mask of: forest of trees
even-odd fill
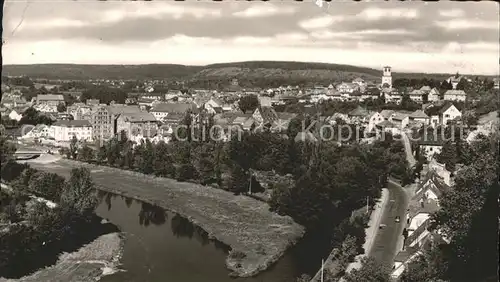
[[[2,166],[2,182],[6,181],[12,190],[0,189],[0,222],[10,223],[9,229],[0,236],[0,272],[5,277],[17,277],[27,274],[23,271],[36,269],[47,260],[42,258],[49,252],[56,255],[67,247],[89,239],[98,230],[88,226],[100,222],[94,212],[97,202],[96,191],[88,169],[81,168],[73,169],[68,180],[56,174],[42,172],[25,165],[16,163],[12,156],[14,149],[6,140],[5,136],[1,135],[0,139]],[[42,202],[32,201],[29,195],[36,195],[54,202],[58,205],[52,208]]]

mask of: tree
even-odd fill
[[[72,159],[76,159],[77,158],[78,150],[78,140],[74,134],[71,140],[69,151],[69,153]]]
[[[237,164],[235,164],[231,166],[230,171],[230,178],[228,182],[229,182],[227,186],[227,190],[236,194],[241,194],[239,193],[247,192],[249,188],[249,176],[245,170],[240,166]]]
[[[175,171],[175,167],[173,166],[173,162],[168,150],[168,146],[165,142],[161,141],[154,147],[153,168],[155,176],[168,177],[174,177]]]
[[[242,96],[238,102],[238,105],[240,109],[243,113],[249,112],[253,112],[259,105],[259,101],[257,96],[252,94],[250,95]]]
[[[67,108],[65,104],[63,103],[59,103],[57,106],[57,111],[61,113],[64,112],[66,112]]]
[[[48,117],[44,115],[41,115],[39,111],[38,111],[32,107],[31,107],[24,111],[22,118],[19,122],[19,125],[33,125],[42,124],[51,125],[53,121]]]
[[[390,271],[383,265],[375,261],[375,259],[371,257],[364,257],[361,262],[361,266],[360,269],[354,269],[344,277],[346,282],[357,282],[361,281],[366,282],[387,282],[391,281],[390,278]]]
[[[90,172],[88,169],[81,167],[83,168],[76,168],[72,169],[71,173],[70,178],[67,183],[61,197],[61,203],[72,208],[77,211],[78,214],[87,217],[93,214],[95,208],[97,204],[97,196],[94,183],[91,178]]]
[[[8,141],[7,136],[2,132],[4,131],[0,132],[0,161],[2,170],[3,170],[5,165],[11,160],[13,159],[13,154],[15,153],[16,149],[15,145],[14,145]]]
[[[30,178],[29,185],[29,190],[36,195],[37,195],[52,201],[59,202],[62,193],[66,184],[65,178],[54,173],[38,172],[34,176]]]
[[[78,153],[77,158],[79,161],[88,162],[95,160],[95,151],[86,144],[80,149],[80,150]]]

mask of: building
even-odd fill
[[[137,136],[145,137],[147,138],[155,136],[158,130],[158,124],[156,119],[151,113],[143,112],[135,112],[131,113],[123,113],[119,115],[116,122],[117,128],[117,132],[125,131],[128,137]]]
[[[196,105],[192,103],[157,103],[151,108],[150,113],[157,119],[155,120],[161,121],[165,118],[170,114],[184,114],[189,111],[192,110],[196,109]]]
[[[440,93],[438,89],[437,88],[433,88],[429,91],[428,96],[428,102],[435,102],[440,100]]]
[[[409,120],[409,115],[405,113],[401,113],[397,112],[393,114],[390,120],[394,125],[400,129],[406,128],[408,126],[410,119]]]
[[[441,153],[444,142],[442,137],[438,134],[424,134],[423,138],[422,138],[418,141],[418,145],[419,149],[418,153],[422,153],[429,161],[433,159],[435,155]]]
[[[341,93],[342,94],[350,94],[354,92],[359,90],[359,85],[355,83],[348,83],[342,82],[342,83],[336,86],[337,91]]]
[[[117,129],[116,120],[120,114],[127,113],[134,113],[141,112],[140,108],[136,106],[117,104],[106,106],[99,106],[92,111],[91,118],[91,123],[93,127],[93,133],[94,138],[98,138],[107,139],[111,138],[118,132]]]
[[[392,88],[392,77],[391,68],[390,66],[386,66],[384,67],[383,68],[382,82],[381,84],[382,88]]]
[[[11,120],[15,120],[19,122],[21,120],[22,116],[22,114],[15,110],[17,109],[12,109],[8,115],[8,116]]]
[[[57,141],[70,141],[74,136],[79,140],[91,141],[93,136],[93,132],[91,123],[86,120],[61,120],[55,122],[50,128],[50,135]]]
[[[40,94],[36,96],[38,97],[33,98],[34,108],[38,110],[38,111],[47,112],[57,112],[57,106],[60,104],[65,104],[63,95],[57,94]]]
[[[384,121],[385,121],[385,119],[380,113],[376,112],[374,112],[370,117],[368,121],[367,132],[371,132],[376,128],[375,126],[380,123]]]
[[[449,101],[465,101],[467,96],[464,90],[447,90],[444,94],[444,100]]]
[[[360,87],[365,87],[367,85],[365,81],[361,78],[357,77],[359,78],[354,79],[352,82],[353,84],[357,84]]]
[[[348,118],[351,123],[368,123],[369,118],[371,117],[372,113],[366,109],[360,106],[357,107],[357,108],[353,110],[348,113]]]
[[[452,85],[452,89],[455,91],[459,83],[463,78],[464,77],[460,76],[457,72],[457,74],[448,78],[447,81],[449,83]]]
[[[424,96],[427,94],[423,91],[418,89],[414,89],[416,90],[413,90],[408,94],[410,99],[415,102],[420,103],[422,103],[424,100]]]
[[[447,125],[449,121],[451,121],[462,117],[462,113],[450,102],[447,102],[440,106],[433,106],[429,107],[425,110],[426,114],[430,117],[430,123],[432,126],[443,125]]]
[[[417,122],[422,124],[427,125],[430,123],[430,119],[429,117],[424,111],[420,110],[417,110],[409,115],[409,120],[413,122]]]
[[[393,88],[383,88],[382,90],[382,94],[385,100],[385,103],[391,103],[400,104],[402,100],[402,94],[397,90]]]

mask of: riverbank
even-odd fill
[[[57,281],[80,282],[90,282],[98,281],[102,276],[111,274],[116,272],[122,252],[123,244],[123,237],[118,233],[111,233],[102,235],[90,243],[80,248],[79,250],[72,253],[64,253],[60,255],[56,264],[52,266],[39,270],[31,275],[16,279],[8,279],[0,278],[0,282],[46,282]]]
[[[82,166],[90,169],[94,181],[100,190],[109,192],[143,201],[177,213],[186,218],[206,231],[211,239],[215,239],[229,246],[232,250],[226,259],[226,267],[231,270],[233,276],[246,277],[253,276],[266,269],[282,257],[286,250],[299,241],[305,231],[303,227],[296,223],[289,217],[270,212],[268,204],[245,196],[238,196],[223,190],[211,188],[191,183],[179,182],[173,179],[159,178],[130,171],[107,167],[88,164],[65,159],[61,159],[51,163],[39,163],[35,160],[27,161],[33,167],[68,177],[72,168]]]

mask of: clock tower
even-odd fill
[[[382,84],[382,88],[392,88],[392,80],[391,67],[389,66],[384,66],[383,69]]]

